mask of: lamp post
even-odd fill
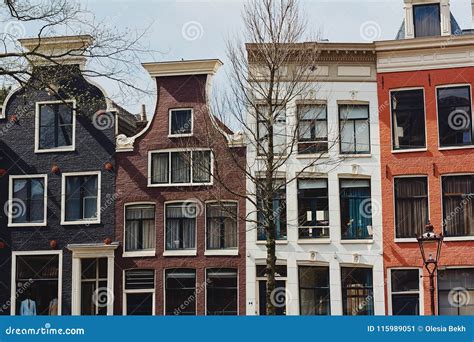
[[[432,315],[435,315],[435,309],[434,276],[438,269],[438,265],[443,239],[443,235],[434,233],[434,227],[429,221],[425,228],[425,232],[421,235],[416,237],[423,258],[424,266],[428,272],[430,280],[431,311]],[[427,252],[424,248],[431,244],[435,244],[436,250],[436,256],[431,252]]]

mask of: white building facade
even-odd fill
[[[285,120],[287,133],[296,127],[298,120],[308,120],[305,124],[313,128],[308,132],[298,135],[298,147],[278,171],[277,177],[289,181],[286,187],[286,230],[284,222],[277,223],[277,288],[274,296],[278,314],[295,315],[384,315],[384,280],[382,251],[381,180],[377,86],[374,48],[372,44],[347,44],[321,43],[313,84],[302,94],[285,106]],[[247,315],[265,314],[265,274],[266,246],[256,224],[248,221],[246,237],[247,257],[246,291],[247,297]],[[263,164],[254,149],[248,147],[247,158],[253,174],[261,173]],[[257,220],[256,208],[248,200],[247,211],[249,218]],[[255,184],[248,180],[248,193],[255,193]],[[249,122],[249,126],[256,127],[256,123]]]

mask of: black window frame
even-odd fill
[[[342,293],[343,311],[343,315],[349,315],[353,316],[360,315],[374,315],[374,293],[373,272],[373,268],[369,267],[351,267],[341,266],[341,285]],[[370,280],[371,284],[359,284],[357,282],[346,282],[347,278],[352,277],[353,272],[359,272],[362,270],[370,273]],[[359,305],[354,309],[349,313],[348,300],[353,297],[357,303],[359,301]],[[350,294],[349,291],[354,291],[354,294]],[[364,311],[363,308],[369,306]],[[354,278],[359,275],[355,274]],[[346,271],[350,273],[346,275]],[[364,304],[362,309],[360,306]],[[354,286],[349,286],[347,285],[356,285]]]
[[[422,273],[419,268],[393,268],[389,270],[390,274],[390,292],[389,294],[391,302],[391,315],[420,315],[421,308],[420,301],[422,294],[420,286],[420,280],[422,276]],[[401,289],[396,289],[393,282],[399,279],[395,277],[396,273],[416,272],[415,278],[417,279],[417,289],[411,289],[407,288]],[[406,304],[413,298],[417,298],[416,307],[411,309],[414,311],[409,312],[395,311],[395,309],[402,305],[396,304],[396,299],[402,301],[400,302],[405,305],[400,309],[406,309]]]
[[[164,286],[165,292],[165,296],[164,315],[197,315],[197,273],[196,269],[190,268],[169,268],[164,270],[165,277],[164,278],[165,282]],[[186,278],[181,276],[181,279],[190,279],[194,278],[194,287],[186,287],[178,280],[179,285],[183,285],[182,287],[171,288],[168,286],[169,274],[173,274],[175,273],[180,273],[189,276]],[[169,294],[172,292],[169,290],[173,290],[174,295],[176,291],[184,293],[184,297],[179,300],[175,300],[177,305],[179,303],[177,307],[168,307],[171,298],[178,298],[178,296]],[[184,305],[186,301],[189,305]],[[179,279],[177,278],[173,277],[173,279]]]
[[[316,307],[313,315],[331,315],[331,308],[330,285],[330,271],[329,266],[314,266],[298,265],[298,277],[299,299],[300,297],[299,305],[300,315],[304,315],[302,305],[303,304],[302,297],[303,299],[302,291],[305,290],[312,291],[316,298],[319,291],[326,292],[326,296],[324,301],[326,305],[326,313],[317,312]],[[302,274],[305,270],[309,270],[318,272],[325,273],[324,275],[327,279],[327,286],[316,286],[316,285],[305,287],[301,285],[302,281]]]
[[[371,154],[371,141],[370,118],[370,108],[369,104],[338,104],[338,113],[339,135],[339,153],[344,155],[361,154]],[[352,122],[353,126],[354,149],[351,151],[343,151],[342,144],[342,133],[343,125],[348,122]],[[361,118],[353,119],[344,119],[341,117],[342,107],[365,107],[367,110],[367,119],[359,119]],[[368,137],[368,149],[364,150],[358,151],[357,146],[357,132],[356,123],[361,123],[367,125]]]
[[[313,179],[309,178],[299,178],[297,181],[297,202],[298,224],[298,239],[303,240],[309,240],[326,239],[330,238],[330,219],[329,196],[329,182],[327,178],[317,178]],[[314,196],[314,195],[302,197],[302,194],[305,190],[313,192],[324,188],[300,189],[300,182],[305,181],[313,181],[311,180],[325,182],[325,194]],[[317,207],[320,202],[325,202],[323,205],[327,203],[328,220],[317,220]],[[302,201],[308,201],[311,208],[312,216],[311,225],[303,224],[303,221],[307,222],[307,213],[302,210],[303,206]],[[324,224],[317,224],[320,222]]]
[[[276,231],[275,234],[275,239],[281,241],[286,241],[288,235],[287,212],[287,187],[286,180],[277,180],[277,182],[282,182],[282,185],[274,191],[273,198],[273,208],[277,207],[280,215],[278,216],[276,221],[277,225],[276,230],[280,225],[280,232]],[[260,193],[261,191],[259,186],[257,186],[257,230],[257,241],[266,241],[266,233],[261,223],[264,218],[261,213],[262,201]]]
[[[297,106],[298,134],[298,148],[297,153],[303,155],[307,154],[326,153],[328,152],[328,122],[327,103],[298,103]],[[309,119],[303,119],[300,109],[303,107],[312,107],[310,106],[323,107],[325,113],[324,118],[319,118],[320,111],[317,118]],[[300,130],[302,122],[308,122],[310,127],[310,133],[311,137],[309,139],[305,139],[301,137],[301,130]],[[326,134],[325,139],[317,138],[316,135],[316,127],[319,126],[321,122],[326,122],[326,128],[325,132]]]

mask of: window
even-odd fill
[[[415,37],[441,36],[440,9],[439,4],[427,4],[425,5],[414,5],[413,8],[414,23],[415,33]]]
[[[464,175],[462,176],[443,176],[442,181],[443,201],[444,235],[449,237],[456,236],[474,236],[474,175]]]
[[[373,298],[373,283],[372,268],[365,268],[341,267],[342,288],[343,300],[343,315],[374,315]]]
[[[107,287],[107,258],[88,258],[86,259],[81,259],[81,315],[107,315],[107,304],[114,299],[108,297],[112,293]]]
[[[371,195],[370,180],[358,180],[340,179],[340,198],[342,233],[342,239],[368,239],[372,238],[373,229],[372,228],[372,210]]]
[[[37,103],[37,114],[36,145],[36,151],[59,150],[74,150],[75,128],[75,115],[74,102],[69,102],[65,103],[60,101],[52,103]]]
[[[15,279],[16,288],[12,289],[12,296],[15,306],[15,310],[11,310],[13,314],[24,316],[56,315],[61,314],[61,296],[59,283],[61,265],[60,254],[54,254],[22,255],[13,254],[15,269],[12,275]]]
[[[369,105],[339,105],[339,112],[340,136],[340,151],[344,154],[357,154],[370,153],[370,136],[369,113]]]
[[[125,252],[142,251],[154,251],[156,242],[155,235],[155,205],[147,204],[139,204],[135,205],[127,205],[125,208]]]
[[[63,201],[62,224],[89,223],[100,223],[100,173],[85,173],[83,174],[63,174]]]
[[[225,202],[219,203],[208,203],[206,206],[206,224],[207,231],[206,233],[207,241],[206,250],[235,249],[237,248],[237,203]]]
[[[464,315],[474,315],[474,268],[459,268],[457,269],[447,269],[438,271],[438,306],[439,304],[438,314],[441,315],[457,316]]]
[[[277,181],[274,185],[276,189],[273,194],[273,215],[275,219],[275,239],[280,240],[286,240],[287,236],[287,224],[286,201],[286,185],[283,184],[283,181]],[[258,221],[257,232],[257,239],[261,241],[266,240],[265,223],[269,218],[264,216],[263,209],[263,197],[262,190],[258,186],[257,193],[257,217]]]
[[[438,122],[440,145],[441,147],[473,145],[473,131],[471,105],[471,91],[469,86],[438,88],[437,93]]]
[[[391,269],[391,299],[392,315],[420,315],[420,271],[417,269]]]
[[[196,315],[196,271],[192,269],[169,269],[165,271],[165,315]]]
[[[418,235],[424,232],[425,227],[429,220],[428,197],[428,186],[426,177],[411,177],[407,178],[396,178],[394,182],[395,192],[395,222],[396,238],[414,238]]]
[[[299,239],[325,238],[329,238],[329,211],[328,188],[328,183],[327,179],[298,179],[298,225]]]
[[[268,113],[268,106],[262,105],[258,107],[257,128],[258,150],[258,155],[266,155],[268,152],[269,137],[268,130],[270,126],[273,131],[273,150],[274,154],[285,154],[287,149],[286,119],[286,112],[284,106],[280,106],[274,109],[272,113]]]
[[[238,315],[238,294],[237,271],[234,269],[207,269],[206,296],[206,309],[207,315]]]
[[[212,162],[211,151],[207,150],[198,150],[194,151],[182,151],[150,152],[151,164],[150,185],[162,185],[166,186],[171,185],[208,185],[212,183],[211,177],[212,171]]]
[[[166,250],[195,250],[196,246],[196,222],[197,204],[188,202],[186,203],[179,203],[167,204],[165,205],[166,225]]]
[[[124,307],[124,313],[127,315],[154,315],[155,287],[155,275],[153,269],[134,269],[125,271],[125,281],[124,296],[125,300]]]
[[[274,291],[272,293],[272,297],[274,301],[274,305],[276,310],[276,315],[286,315],[286,298],[287,292],[286,287],[287,269],[286,265],[276,265],[276,270],[275,274],[276,282]],[[259,315],[266,315],[267,298],[266,297],[267,286],[266,273],[266,266],[262,265],[257,265],[256,270],[256,278],[258,285],[258,303]]]
[[[170,135],[188,135],[192,134],[192,109],[174,109],[170,111]]]
[[[298,105],[297,109],[298,113],[298,153],[303,154],[307,154],[323,152],[328,152],[328,137],[327,114],[327,109],[326,105]]]
[[[330,296],[329,267],[303,266],[299,266],[299,280],[300,302],[300,315],[330,315]]]
[[[415,90],[404,90],[391,92],[392,118],[393,150],[415,149],[426,148],[425,135],[424,93],[422,89],[417,89]]]
[[[46,225],[47,198],[47,175],[36,175],[34,176],[10,176],[10,196],[8,213],[9,225],[11,226]]]

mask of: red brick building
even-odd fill
[[[384,262],[386,285],[386,309],[388,315],[421,314],[431,314],[429,281],[428,272],[424,269],[420,251],[414,235],[422,233],[429,220],[434,225],[436,233],[441,233],[445,236],[441,251],[440,266],[435,282],[436,313],[443,315],[474,315],[474,144],[472,112],[472,90],[474,83],[474,36],[468,31],[461,31],[449,10],[449,1],[443,0],[427,4],[423,1],[405,0],[405,22],[396,40],[376,43],[378,66],[378,93],[380,118],[383,216]]]
[[[116,203],[116,237],[120,244],[116,261],[116,285],[115,293],[124,295],[115,299],[116,314],[194,315],[245,314],[245,222],[238,217],[245,214],[245,201],[238,194],[245,193],[245,174],[234,165],[245,165],[245,148],[232,132],[208,112],[207,96],[211,78],[221,64],[217,59],[143,64],[145,68],[156,81],[157,91],[157,103],[155,113],[146,128],[133,138],[119,137],[117,147],[117,186],[122,192]]]

